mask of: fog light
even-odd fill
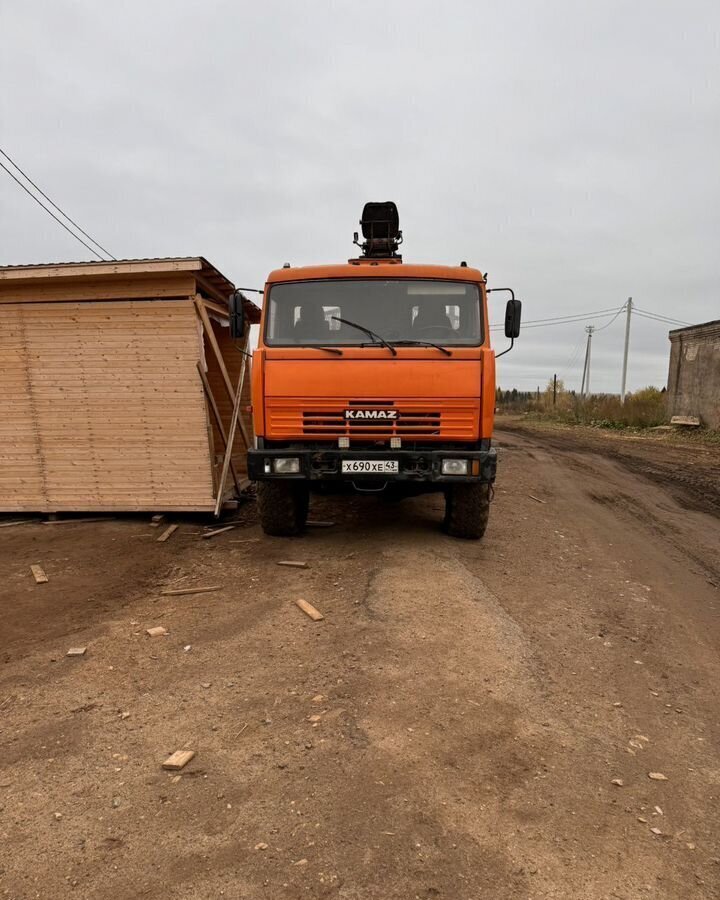
[[[341,449],[348,449],[350,445],[350,441],[349,437],[338,437],[338,447]]]
[[[400,449],[402,444],[400,437],[390,437],[390,449]]]
[[[441,469],[442,475],[455,475],[453,476],[467,475],[468,469],[468,459],[443,459]]]
[[[288,458],[275,458],[273,461],[273,466],[275,474],[296,474],[300,472],[300,459],[296,457],[290,457]]]

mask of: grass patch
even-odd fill
[[[498,410],[502,413],[523,413],[536,420],[615,431],[629,431],[638,432],[668,424],[667,393],[654,387],[648,387],[626,395],[625,402],[621,403],[618,395],[591,395],[581,399],[576,393],[565,390],[562,381],[558,381],[554,397],[552,380],[542,394],[497,391]],[[689,440],[696,440],[700,443],[720,443],[720,432],[701,428],[682,428],[672,431]]]

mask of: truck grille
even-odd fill
[[[375,435],[380,433],[392,436],[427,435],[440,435],[442,417],[440,411],[426,411],[398,412],[397,418],[389,421],[383,419],[345,420],[344,410],[331,412],[315,411],[303,411],[303,434],[308,435],[321,435],[328,432],[332,435]],[[374,408],[368,405],[368,409]]]
[[[442,409],[425,401],[352,401],[322,400],[309,406],[299,401],[277,399],[267,402],[267,436],[272,439],[310,438],[334,440],[344,436],[357,439],[387,440],[395,436],[409,440],[472,440],[477,436],[479,423],[479,402],[470,400],[442,400]],[[397,410],[397,419],[346,419],[344,410],[354,408],[369,410]]]

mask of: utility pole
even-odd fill
[[[590,374],[591,352],[591,346],[592,336],[596,326],[589,325],[585,329],[588,335],[586,349],[585,361],[584,365],[581,388],[581,400],[590,392]]]
[[[629,297],[626,304],[627,312],[625,334],[624,351],[622,371],[621,392],[621,404],[624,404],[626,392],[626,385],[627,369],[629,345],[632,310],[632,297]]]
[[[554,374],[553,379],[553,406],[557,405],[556,404],[557,388],[557,374]]]

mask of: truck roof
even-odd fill
[[[272,283],[308,280],[356,278],[394,278],[464,280],[473,282],[484,281],[484,277],[479,269],[462,266],[453,266],[403,263],[399,261],[384,261],[372,259],[351,260],[346,264],[319,265],[283,268],[272,271],[267,279],[267,283]]]

